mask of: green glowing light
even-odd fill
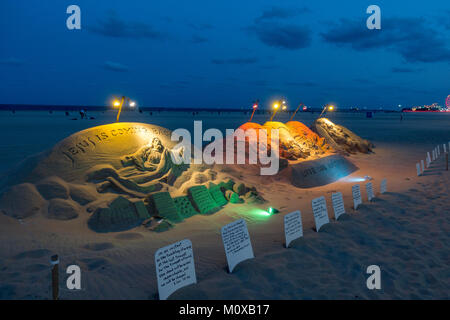
[[[265,211],[261,211],[258,213],[262,216],[271,216],[271,213]]]
[[[271,216],[272,215],[268,212],[264,210],[256,208],[254,208],[252,209],[247,211],[247,215],[248,214],[252,215],[256,217],[256,216],[267,217]]]

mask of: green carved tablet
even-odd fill
[[[202,214],[210,214],[215,212],[220,209],[219,205],[215,202],[208,190],[203,184],[199,186],[195,186],[188,189],[188,194],[190,199],[198,211]]]
[[[220,186],[211,183],[209,189],[210,194],[213,199],[219,206],[223,206],[227,204],[228,202],[223,193],[221,190]]]
[[[187,196],[183,196],[181,197],[177,197],[173,199],[176,206],[181,215],[184,219],[188,218],[194,215],[199,213],[193,206],[188,197]]]
[[[140,225],[149,215],[147,211],[143,212],[142,207],[143,203],[137,205],[122,196],[118,196],[113,202],[111,202],[107,208],[100,208],[95,211],[88,221],[88,226],[93,230],[99,232],[114,232],[128,230]],[[139,209],[136,207],[139,206]]]
[[[169,193],[170,192],[160,192],[151,195],[149,199],[150,205],[153,210],[161,217],[165,218],[171,222],[176,223],[183,221],[183,217],[181,216],[179,211]]]

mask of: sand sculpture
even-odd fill
[[[215,172],[211,166],[188,164],[175,165],[172,160],[171,154],[183,155],[183,149],[174,149],[176,142],[170,140],[171,131],[161,127],[138,123],[117,123],[88,129],[77,133],[65,139],[56,145],[49,151],[28,159],[0,182],[0,209],[2,213],[20,219],[41,215],[49,219],[68,220],[80,218],[85,219],[89,228],[97,232],[115,232],[127,230],[142,224],[150,230],[159,231],[165,230],[195,214],[212,214],[230,202],[239,203],[247,202],[251,203],[264,201],[254,189],[241,183],[236,183],[224,174]]]
[[[81,131],[63,140],[48,151],[28,159],[0,181],[0,211],[6,215],[20,219],[38,216],[59,220],[84,219],[89,228],[97,232],[115,232],[127,230],[143,224],[146,228],[156,231],[163,231],[196,214],[208,215],[218,211],[229,203],[240,203],[259,204],[265,201],[258,193],[256,188],[246,185],[220,166],[185,164],[176,165],[172,160],[173,155],[183,156],[183,148],[176,149],[178,143],[171,140],[171,131],[154,125],[135,123],[115,123]],[[280,140],[280,171],[291,177],[292,185],[304,188],[330,183],[357,169],[353,164],[335,152],[370,152],[372,145],[345,128],[334,124],[326,119],[318,119],[314,125],[315,133],[298,121],[291,121],[285,124],[278,122],[268,122],[263,125],[247,122],[239,128],[246,130],[254,129],[259,140],[259,130],[266,129],[270,134],[270,129],[278,129]],[[251,170],[251,166],[245,163],[245,172]]]
[[[285,124],[278,122],[267,122],[263,125],[252,123],[246,123],[240,127],[243,131],[254,130],[257,132],[256,137],[258,143],[260,138],[259,130],[265,129],[270,138],[270,129],[278,129],[280,141],[279,146],[280,168],[285,171],[291,182],[295,186],[301,188],[310,188],[328,184],[337,180],[350,174],[358,169],[354,164],[342,155],[347,155],[351,153],[361,152],[366,153],[370,152],[373,146],[370,142],[361,138],[343,126],[336,125],[327,119],[323,118],[315,122],[315,125],[310,129],[303,124],[297,121],[290,121]],[[248,144],[252,138],[246,136],[245,139]]]
[[[348,129],[340,125],[335,124],[326,118],[317,119],[313,125],[313,130],[317,132],[321,137],[323,137],[327,144],[333,147],[337,151],[346,154],[353,154],[359,152],[363,153],[367,153],[371,152],[374,147],[372,143],[367,140],[363,139]]]
[[[285,124],[278,122],[266,122],[263,126],[255,123],[246,123],[239,127],[241,129],[245,131],[253,129],[257,132],[257,137],[259,140],[259,130],[265,129],[270,140],[270,135],[271,129],[275,129],[279,130],[279,136],[280,142],[279,149],[281,158],[293,161],[302,159],[315,158],[330,154],[334,152],[333,148],[326,144],[323,138],[320,137],[300,122],[295,121],[291,121]]]

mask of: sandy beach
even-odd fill
[[[362,113],[331,113],[327,116],[335,123],[342,125],[375,144],[374,153],[352,155],[347,158],[360,169],[350,175],[328,185],[305,189],[294,187],[283,175],[259,177],[238,169],[230,174],[253,185],[268,202],[259,205],[229,204],[212,215],[197,215],[185,220],[166,232],[152,232],[141,226],[125,232],[96,233],[87,227],[88,213],[73,220],[57,221],[35,216],[19,220],[0,213],[0,299],[51,299],[49,256],[58,254],[61,262],[60,299],[158,299],[154,255],[157,249],[183,239],[192,240],[198,284],[179,289],[169,299],[450,299],[450,237],[449,172],[445,170],[445,155],[441,155],[421,176],[417,178],[415,165],[438,144],[450,143],[450,114],[406,114],[401,122],[398,113],[379,113],[370,119]],[[3,138],[0,144],[0,176],[5,175],[25,158],[48,149],[61,140],[83,129],[114,122],[115,112],[91,112],[92,120],[81,120],[76,113],[67,116],[62,112],[18,112],[14,114],[5,111],[0,113],[0,124],[3,130]],[[194,120],[202,120],[204,128],[235,129],[248,120],[249,114],[235,113],[200,112],[197,116],[182,111],[154,113],[124,112],[120,121],[131,121],[158,125],[169,129],[186,128],[191,130]],[[241,217],[247,223],[255,257],[238,265],[232,274],[227,272],[227,264],[219,228]],[[288,250],[284,246],[283,215],[301,209],[305,237],[293,242]],[[310,200],[325,195],[330,223],[315,233]],[[80,265],[82,272],[82,289],[77,291],[65,289],[65,267],[72,264]],[[382,290],[368,290],[366,268],[375,264],[381,267]],[[331,205],[331,193],[342,191],[347,214],[335,222]],[[360,183],[364,202],[357,210],[353,210],[351,186]],[[375,200],[368,202],[363,182],[357,182],[367,175],[373,178]],[[255,214],[254,207],[265,210],[269,206],[279,209],[281,213],[267,217]],[[309,127],[319,114],[303,113],[296,117]],[[389,191],[380,195],[380,181],[386,177]],[[267,115],[256,115],[253,122],[265,123]],[[288,115],[280,115],[278,121],[288,121]]]

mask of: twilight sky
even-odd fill
[[[343,1],[255,0],[194,0],[190,1],[176,0],[51,0],[41,1],[19,0],[0,0],[0,103],[37,104],[107,105],[114,94],[131,96],[140,106],[234,108],[248,108],[257,97],[265,105],[275,98],[284,97],[291,106],[303,101],[306,105],[318,106],[332,101],[342,107],[384,107],[422,105],[437,102],[443,105],[450,90],[450,5],[448,0],[347,0]],[[382,30],[366,29],[366,9],[371,3],[381,7]],[[66,7],[76,3],[81,9],[81,30],[67,30],[66,25]]]

